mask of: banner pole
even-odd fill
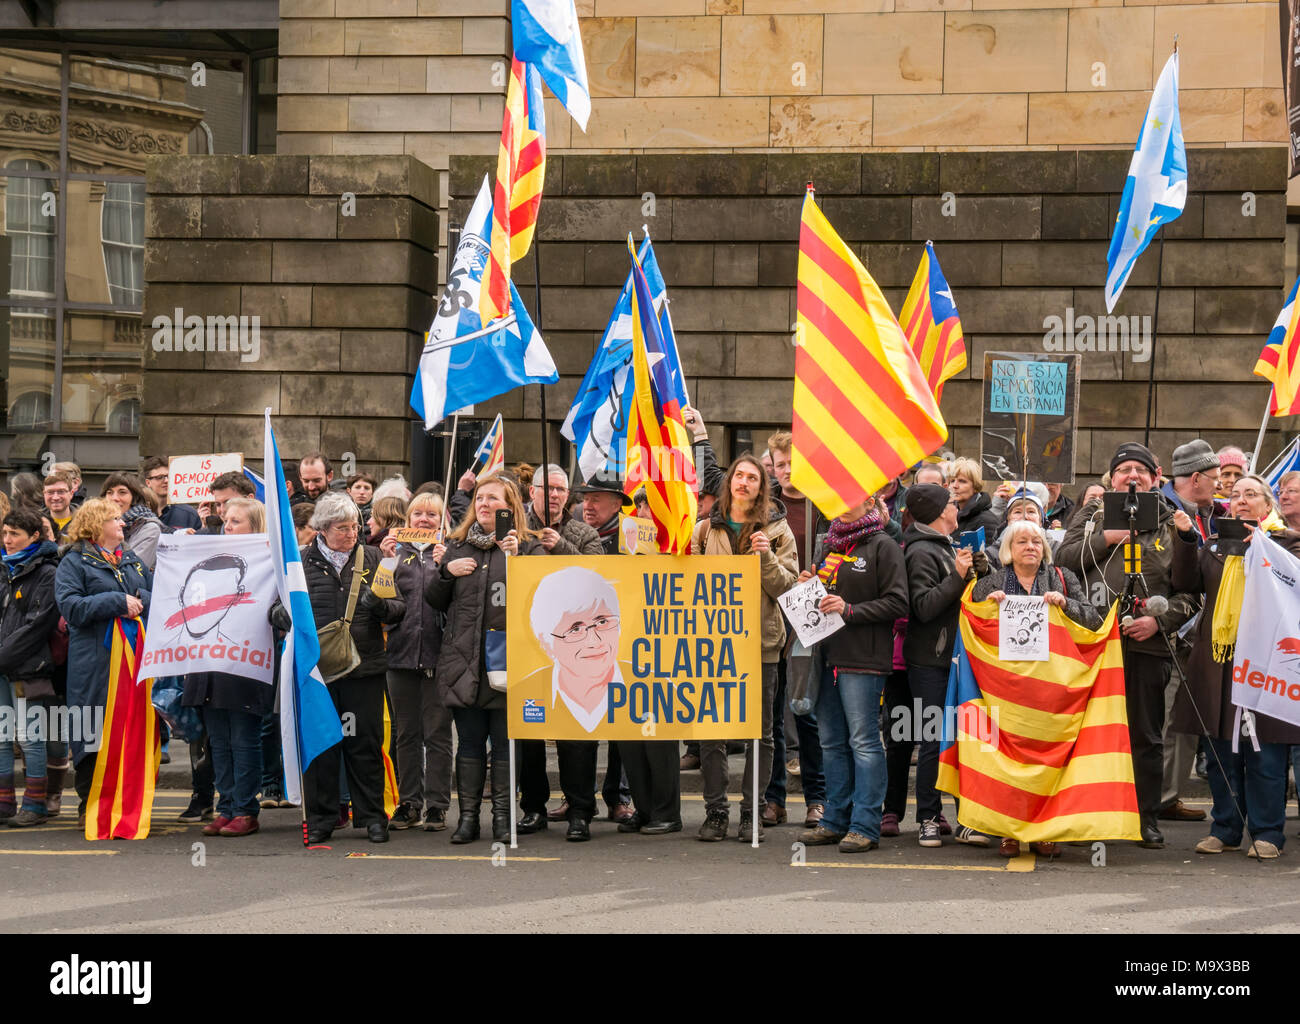
[[[1158,317],[1161,291],[1164,241],[1163,224],[1159,229],[1160,244],[1158,254],[1157,277],[1154,308],[1152,320],[1152,335],[1149,368],[1148,391],[1143,446],[1150,447],[1150,440],[1152,409],[1154,394],[1154,376],[1156,345],[1158,334]]]
[[[752,847],[756,849],[759,845],[759,830],[760,826],[758,802],[759,766],[759,750],[761,738],[753,740],[752,805]]]
[[[510,849],[517,849],[517,823],[514,811],[516,788],[515,740],[511,738],[508,742],[509,752],[509,790],[510,812]]]
[[[1248,471],[1248,475],[1254,475],[1259,459],[1268,424],[1274,391],[1274,387],[1270,386],[1269,398],[1266,403],[1254,450],[1251,454],[1251,459]]]

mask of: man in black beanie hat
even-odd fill
[[[1157,825],[1163,777],[1163,734],[1166,686],[1172,674],[1171,648],[1165,636],[1177,630],[1198,610],[1197,596],[1175,591],[1171,581],[1174,507],[1162,501],[1158,530],[1137,535],[1142,549],[1141,579],[1135,590],[1141,600],[1159,595],[1167,600],[1167,608],[1158,615],[1144,614],[1142,608],[1135,609],[1131,623],[1122,627],[1127,712],[1137,801],[1141,823],[1141,846],[1161,849],[1164,839]],[[1075,572],[1088,590],[1090,602],[1104,612],[1124,592],[1126,581],[1123,548],[1129,537],[1128,530],[1104,530],[1101,498],[1090,501],[1074,518],[1055,557],[1056,563]],[[1111,487],[1116,492],[1127,491],[1131,481],[1138,491],[1153,491],[1160,477],[1160,465],[1149,448],[1135,442],[1121,444],[1110,461]]]

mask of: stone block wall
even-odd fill
[[[147,172],[144,322],[144,395],[140,455],[241,451],[253,461],[262,458],[264,408],[273,409],[282,456],[292,459],[317,448],[336,461],[353,452],[359,469],[382,473],[405,472],[411,454],[408,397],[423,338],[432,315],[438,229],[436,178],[432,170],[412,157],[297,156],[185,156],[151,158]],[[178,308],[187,316],[260,316],[258,358],[247,362],[235,351],[159,351],[151,324],[157,316],[175,317]]]
[[[1123,151],[1067,152],[567,155],[551,157],[539,228],[543,333],[557,361],[562,381],[548,390],[548,414],[553,430],[563,419],[628,273],[626,234],[648,224],[665,278],[692,399],[709,423],[726,428],[714,437],[724,455],[734,429],[750,429],[761,442],[768,428],[790,423],[794,353],[792,344],[800,206],[805,182],[814,180],[823,211],[878,281],[895,312],[900,309],[926,239],[932,238],[961,315],[969,355],[967,372],[946,384],[942,406],[953,449],[978,454],[983,353],[987,350],[1043,351],[1047,316],[1102,316],[1107,245],[1131,154]],[[1168,466],[1174,446],[1193,437],[1252,448],[1269,389],[1251,370],[1283,300],[1286,151],[1269,147],[1192,150],[1189,154],[1191,192],[1185,214],[1167,229],[1155,359],[1154,448]],[[1081,352],[1080,427],[1076,473],[1082,478],[1099,476],[1118,442],[1142,436],[1150,363],[1135,361],[1133,352]],[[482,407],[482,414],[504,413],[509,460],[537,458],[538,388],[534,385]],[[1154,243],[1141,259],[1114,313],[1125,316],[1153,314],[1158,246]],[[486,165],[483,158],[465,157],[451,160],[451,217],[462,221]],[[516,283],[531,310],[534,304],[532,253],[516,269]],[[1275,428],[1264,451],[1276,450],[1281,433]]]

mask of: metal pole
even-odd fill
[[[509,754],[509,793],[510,815],[510,849],[517,849],[517,823],[514,808],[516,797],[516,774],[515,741],[511,738],[508,742]]]
[[[1164,239],[1163,225],[1159,228],[1160,244],[1158,254],[1157,280],[1152,329],[1152,343],[1150,357],[1147,404],[1143,445],[1150,447],[1151,418],[1154,393],[1154,376],[1156,344],[1158,333],[1158,317],[1162,276]]]
[[[1268,424],[1274,390],[1271,385],[1268,400],[1266,404],[1254,451],[1252,451],[1248,474],[1254,475],[1259,459],[1261,450]]]
[[[751,805],[752,811],[752,847],[756,849],[759,845],[759,831],[760,827],[758,797],[759,769],[759,752],[761,739],[754,739],[753,744],[752,801]]]

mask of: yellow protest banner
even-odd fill
[[[653,519],[620,515],[619,542],[618,548],[620,553],[631,554],[649,555],[658,553],[657,529]]]
[[[375,570],[371,588],[377,598],[396,598],[398,594],[395,586],[394,571],[397,562],[397,558],[384,558]]]
[[[761,733],[762,693],[760,577],[757,558],[653,555],[626,560],[604,556],[510,558],[507,568],[507,715],[511,738],[588,740],[679,739],[754,739]]]

